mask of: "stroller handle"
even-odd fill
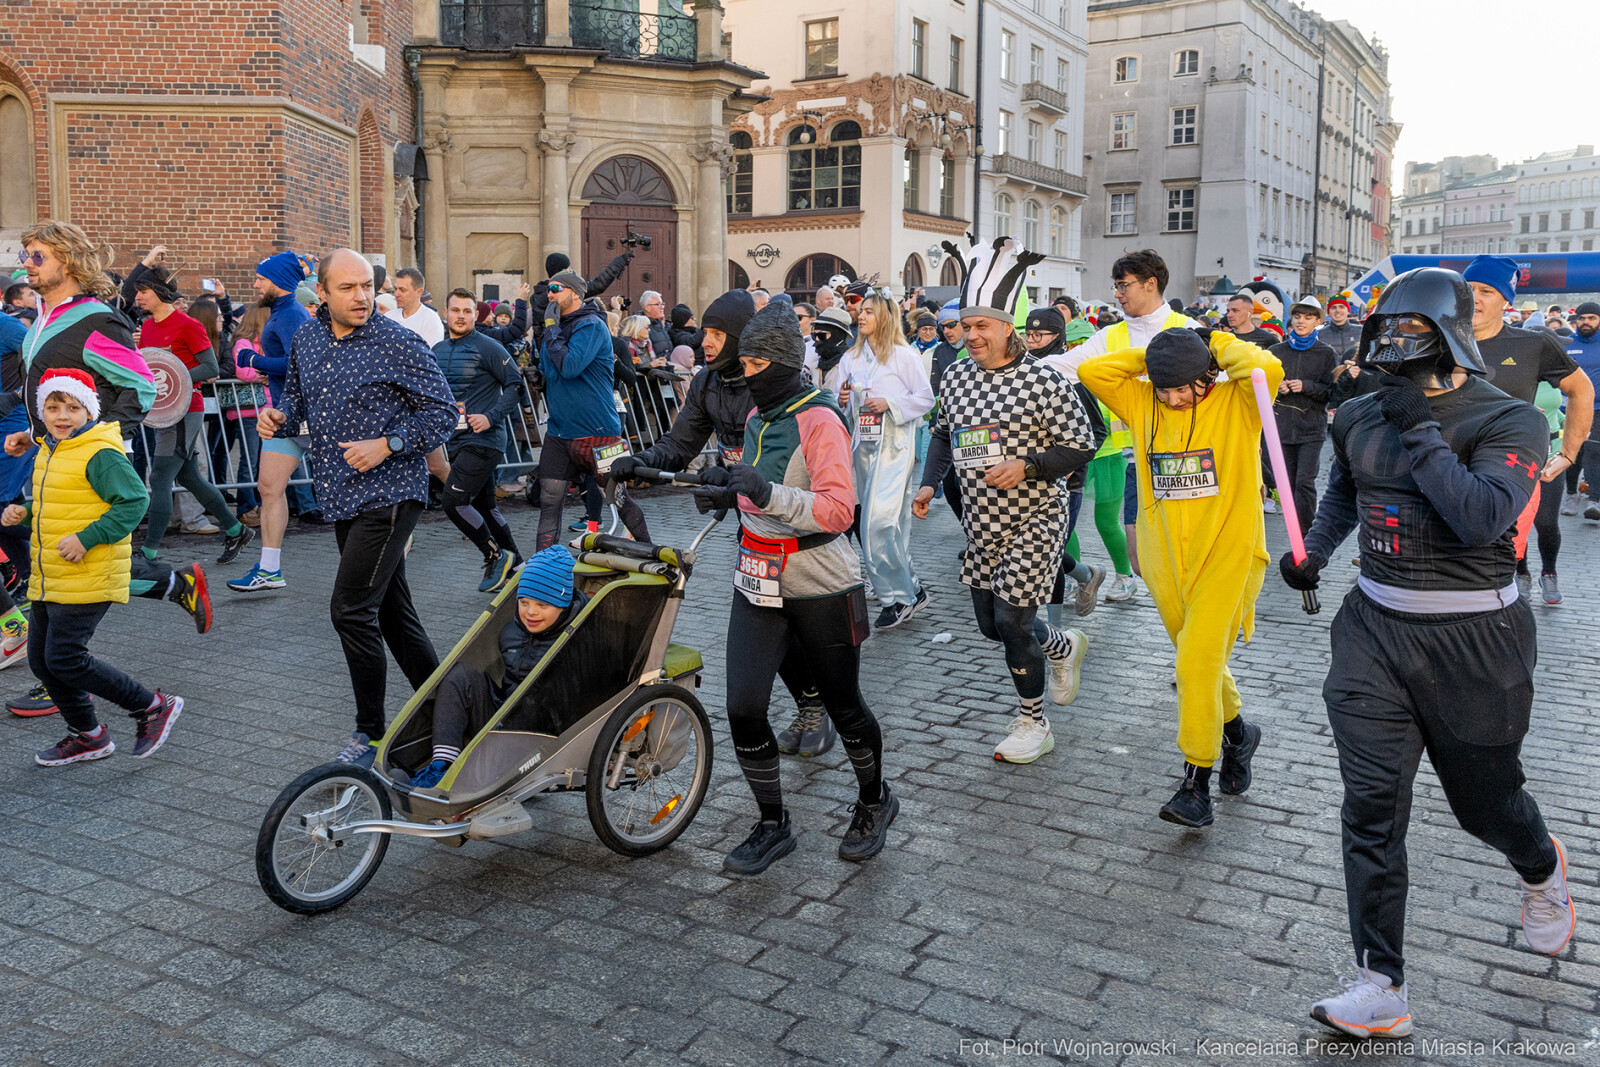
[[[641,480],[670,484],[690,486],[697,486],[705,484],[702,474],[695,472],[673,472],[641,467],[632,470],[632,476]]]

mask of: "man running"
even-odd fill
[[[434,355],[456,400],[461,415],[447,444],[449,463],[442,499],[446,516],[482,553],[484,560],[479,592],[493,592],[502,586],[522,559],[512,533],[498,507],[494,474],[504,457],[506,419],[518,409],[520,373],[505,347],[475,327],[476,301],[470,290],[457,288],[446,297],[447,338],[432,348]]]
[[[538,470],[540,514],[535,548],[539,552],[555,543],[560,533],[562,503],[575,473],[584,472],[603,484],[613,461],[628,451],[613,398],[614,375],[612,343],[603,313],[582,298],[588,283],[570,268],[555,275],[547,284],[549,303],[540,343],[540,370],[544,377],[549,419]],[[619,513],[629,532],[639,541],[649,541],[643,513],[619,483],[615,488]]]
[[[1541,381],[1556,387],[1565,396],[1567,417],[1560,442],[1541,473],[1534,523],[1541,562],[1540,595],[1545,605],[1558,606],[1563,599],[1555,573],[1561,541],[1559,520],[1564,472],[1577,461],[1591,429],[1595,405],[1594,385],[1557,339],[1546,332],[1521,330],[1506,325],[1503,315],[1514,299],[1520,268],[1515,258],[1483,255],[1473,259],[1462,274],[1474,294],[1473,334],[1493,385],[1506,394],[1533,404]],[[1532,580],[1527,561],[1527,544],[1522,541],[1517,563],[1518,595],[1531,600]]]
[[[407,267],[397,271],[394,276],[394,294],[397,307],[392,311],[385,313],[386,317],[416,332],[431,349],[445,339],[445,327],[435,309],[423,303],[423,295],[426,289],[425,277],[417,268]]]
[[[955,361],[941,376],[941,394],[921,483],[913,502],[913,515],[925,520],[936,488],[954,461],[962,497],[962,525],[967,541],[959,580],[970,588],[978,627],[988,640],[1002,641],[1021,711],[994,752],[996,760],[1029,764],[1052,750],[1055,743],[1043,707],[1047,663],[1051,700],[1062,707],[1074,701],[1088,637],[1078,630],[1060,630],[1038,619],[1038,607],[1048,599],[1062,555],[1068,516],[1066,477],[1088,463],[1101,443],[1073,386],[1052,369],[1031,359],[1013,324],[1023,271],[1044,256],[1020,250],[1015,240],[1005,237],[973,248],[963,287],[961,314],[969,359]]]
[[[415,689],[436,669],[439,660],[412,603],[405,571],[405,547],[425,504],[427,489],[426,455],[444,442],[459,419],[455,401],[434,357],[416,334],[374,312],[373,268],[357,251],[342,248],[320,262],[317,281],[322,304],[314,324],[301,330],[295,339],[280,409],[263,408],[257,426],[264,442],[307,422],[319,498],[334,524],[340,557],[329,609],[348,662],[357,710],[356,729],[336,760],[371,766],[377,741],[385,731],[386,645]]]
[[[1327,303],[1328,322],[1319,329],[1319,339],[1335,351],[1337,362],[1341,363],[1355,356],[1361,332],[1361,324],[1351,318],[1351,309],[1348,299],[1343,296],[1333,296]]]
[[[260,335],[258,351],[241,350],[239,364],[265,374],[272,403],[282,403],[292,344],[296,332],[312,319],[295,295],[305,276],[300,258],[291,251],[282,251],[259,262],[253,284],[260,306],[271,308],[268,320]],[[281,549],[289,518],[288,483],[300,465],[306,447],[293,436],[262,436],[257,473],[262,547],[260,559],[244,576],[226,582],[228,588],[236,592],[254,592],[286,586],[281,567]],[[309,492],[300,496],[303,504],[311,499]]]
[[[1345,789],[1342,809],[1343,861],[1358,978],[1341,994],[1315,1002],[1310,1015],[1328,1027],[1357,1036],[1406,1037],[1412,1030],[1402,948],[1408,883],[1406,843],[1414,777],[1425,751],[1461,828],[1505,855],[1521,879],[1522,927],[1532,949],[1552,956],[1564,950],[1576,925],[1562,847],[1549,833],[1533,798],[1525,789],[1519,748],[1529,726],[1537,651],[1533,618],[1514,581],[1516,523],[1529,501],[1547,457],[1548,425],[1538,410],[1486,383],[1486,368],[1472,335],[1473,297],[1466,281],[1453,271],[1425,267],[1399,275],[1383,292],[1363,331],[1360,361],[1381,386],[1340,406],[1333,428],[1334,456],[1330,479],[1299,565],[1285,554],[1279,568],[1291,589],[1312,589],[1338,546],[1358,527],[1361,575],[1331,627],[1332,660],[1323,690]]]

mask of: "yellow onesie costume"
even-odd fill
[[[1176,650],[1179,725],[1176,741],[1187,762],[1210,768],[1221,757],[1222,725],[1238,716],[1242,699],[1226,664],[1241,628],[1247,641],[1253,632],[1254,606],[1268,561],[1260,489],[1260,420],[1249,376],[1257,366],[1265,371],[1270,395],[1275,395],[1284,370],[1267,350],[1218,331],[1211,336],[1210,351],[1228,380],[1216,382],[1191,411],[1176,411],[1158,402],[1145,374],[1145,349],[1132,348],[1091,358],[1078,367],[1081,382],[1132,430],[1139,491],[1137,546],[1142,575]]]

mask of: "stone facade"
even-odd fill
[[[246,0],[220,17],[199,21],[194,6],[161,0],[135,7],[95,0],[83,5],[18,8],[0,27],[0,246],[11,247],[26,226],[42,216],[72,220],[118,249],[115,265],[124,271],[150,244],[167,243],[186,289],[197,289],[199,276],[220,276],[234,293],[246,292],[257,260],[285,246],[314,253],[345,244],[391,260],[399,251],[393,164],[395,144],[413,140],[411,99],[400,54],[411,37],[410,19],[372,3],[329,0]]]

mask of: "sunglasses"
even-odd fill
[[[552,294],[556,294],[565,291],[566,287],[564,285],[557,283],[552,283],[547,286],[547,291]]]
[[[45,260],[44,254],[39,251],[29,252],[23,251],[17,253],[17,259],[19,264],[37,267],[41,267]]]

